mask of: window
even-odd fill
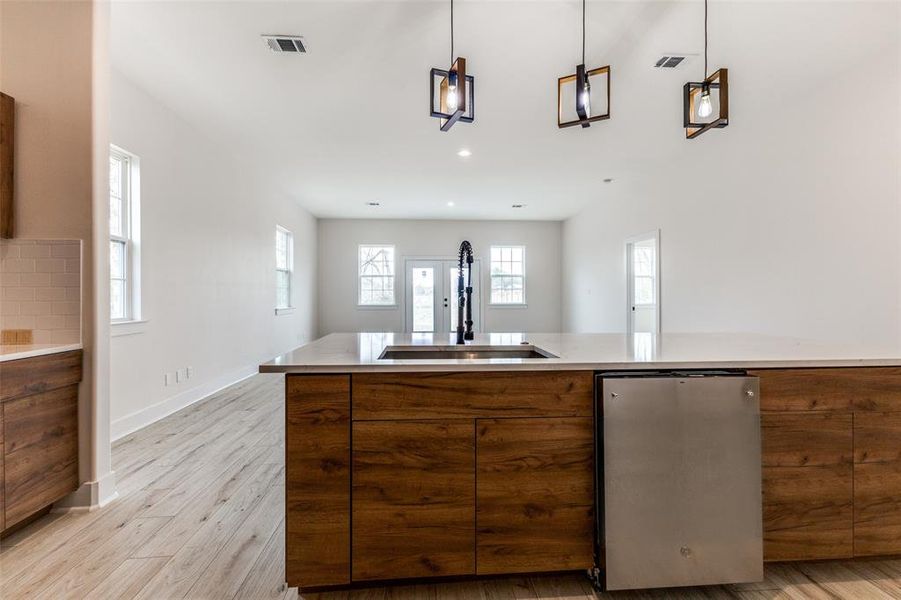
[[[293,269],[293,234],[283,227],[277,226],[275,236],[276,258],[276,310],[291,308]]]
[[[395,306],[395,246],[378,245],[360,245],[359,250],[359,292],[358,303],[362,306]]]
[[[525,305],[525,268],[524,264],[525,246],[491,246],[490,266],[491,286],[491,304],[510,305]]]
[[[111,145],[109,161],[110,178],[109,217],[110,247],[110,315],[112,323],[140,320],[139,269],[139,173],[137,157]]]
[[[632,251],[633,264],[634,306],[653,306],[656,302],[656,247],[653,239],[647,241],[635,243]]]

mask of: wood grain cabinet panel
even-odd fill
[[[3,403],[4,457],[5,527],[9,527],[78,488],[78,386],[73,385]]]
[[[350,377],[346,375],[324,376],[289,375],[286,380],[286,580],[290,586],[310,587],[346,584],[350,582]]]
[[[82,378],[82,350],[76,350],[29,358],[0,362],[0,402],[68,386],[79,383]]]
[[[353,445],[353,480],[352,541],[354,581],[444,576],[466,575],[475,573],[475,440],[474,421],[412,421],[354,422],[352,427]]]
[[[477,573],[481,575],[586,569],[593,565],[594,488],[593,467],[593,420],[589,418],[524,418],[477,420],[477,472],[476,497]]]
[[[353,375],[353,390],[354,420],[385,419],[427,419],[520,417],[593,416],[593,372],[497,372],[457,373],[362,373]]]
[[[760,377],[761,411],[849,411],[854,410],[901,411],[901,367],[872,367],[864,368],[778,369],[751,371],[751,375]]]
[[[3,451],[5,442],[4,441],[4,421],[3,414],[4,412],[2,404],[0,402],[0,533],[6,528],[5,523],[5,482],[4,461],[5,451]]]
[[[892,413],[863,412],[855,414],[854,433],[855,437],[854,494],[854,548],[856,556],[892,555],[901,554],[901,412]]]
[[[821,559],[850,557],[853,553],[853,514],[852,415],[848,413],[775,413],[762,415],[764,556],[767,561]]]

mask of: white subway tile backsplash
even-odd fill
[[[57,287],[74,287],[80,285],[80,273],[75,273],[55,272],[53,273],[49,273],[50,279],[50,285]]]
[[[50,302],[57,301],[65,301],[69,300],[68,293],[68,289],[74,289],[80,292],[77,288],[47,287],[45,288],[33,288],[34,292],[34,300],[39,301],[46,301]]]
[[[49,258],[45,259],[34,259],[34,272],[51,273],[66,273],[66,259],[56,258]]]
[[[50,246],[45,244],[46,245],[23,245],[17,249],[17,256],[24,258],[50,258]]]
[[[31,329],[35,344],[64,343],[78,343],[81,339],[81,242],[77,240],[14,240],[0,240],[0,329]]]

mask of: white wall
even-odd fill
[[[141,333],[112,337],[111,378],[113,437],[121,436],[256,370],[257,364],[316,337],[316,271],[317,231],[315,219],[291,200],[268,188],[264,179],[255,176],[230,154],[228,148],[212,142],[115,70],[112,75],[111,142],[139,156],[141,168],[142,317],[148,322],[136,328]],[[276,223],[294,232],[295,246],[294,314],[275,316],[275,270],[274,240]],[[184,383],[164,386],[164,373],[192,366],[195,375]]]
[[[342,220],[324,219],[319,221],[319,285],[320,333],[367,331],[404,331],[403,294],[403,262],[406,257],[455,258],[461,241],[467,239],[472,243],[476,256],[482,259],[482,330],[497,332],[559,332],[561,325],[561,223],[552,221],[433,221],[401,220]],[[392,244],[396,246],[398,307],[394,309],[361,309],[357,307],[357,254],[359,244]],[[490,245],[526,245],[527,308],[493,307],[488,304],[488,253]]]
[[[869,344],[875,347],[901,342],[901,189],[899,185],[901,80],[899,76],[899,4],[863,4],[858,12],[846,4],[817,3],[794,6],[793,10],[810,10],[811,21],[848,17],[847,38],[840,43],[818,37],[816,27],[804,26],[804,32],[779,31],[779,20],[750,19],[756,10],[777,10],[778,4],[733,6],[736,21],[725,30],[753,36],[755,24],[778,29],[761,39],[785,46],[785,62],[777,65],[753,65],[753,56],[722,61],[730,67],[732,116],[730,127],[684,142],[681,154],[642,177],[624,176],[603,189],[590,208],[564,223],[564,329],[578,331],[625,331],[625,238],[661,228],[662,331],[747,331]],[[807,63],[793,53],[803,38],[804,55],[819,56],[828,65],[834,55],[854,48],[863,58],[850,64],[831,65],[827,75],[811,76]],[[679,111],[677,94],[666,110]]]

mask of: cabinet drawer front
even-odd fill
[[[404,421],[400,422],[358,422],[353,424],[353,496],[352,519],[353,581],[461,575],[474,574],[475,490],[475,434],[473,421]]]
[[[74,386],[3,403],[4,449],[5,526],[9,527],[61,498],[78,487],[77,407],[78,389]]]
[[[852,413],[766,413],[761,415],[762,466],[767,467],[800,467],[848,464],[852,463]]]
[[[0,402],[72,385],[80,382],[82,378],[82,350],[74,351],[9,361],[0,363]]]
[[[290,586],[323,586],[350,583],[350,376],[292,376],[286,379],[286,579]]]
[[[353,374],[353,420],[398,419],[426,419],[516,417],[593,416],[593,374],[589,372],[480,372],[476,373],[451,373]]]
[[[854,476],[854,538],[855,556],[890,555],[901,554],[901,412],[890,413],[860,412],[854,416],[855,455]]]
[[[761,411],[848,411],[852,410],[901,411],[901,368],[893,367],[870,368],[775,369],[754,371],[750,374],[760,377]]]
[[[477,420],[477,574],[495,574],[587,569],[593,565],[594,453],[593,418],[536,418]]]

